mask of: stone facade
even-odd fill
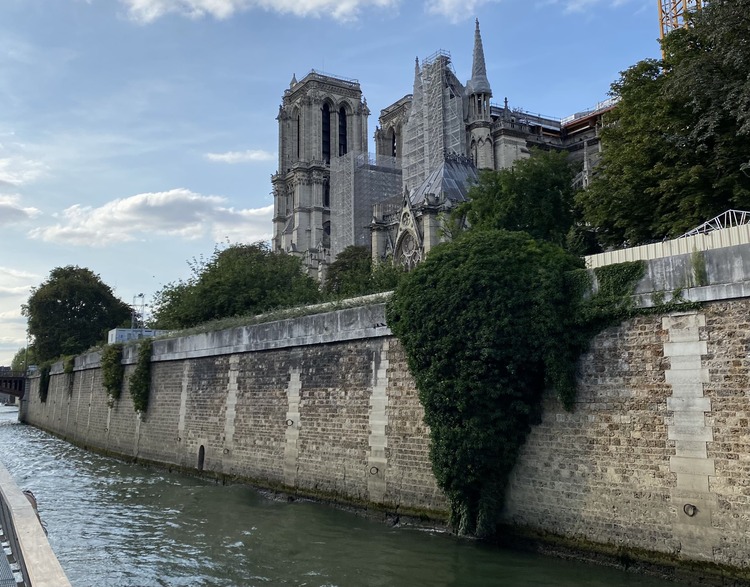
[[[96,354],[78,357],[73,376],[54,370],[47,402],[39,402],[36,379],[21,410],[26,421],[83,445],[128,457],[211,472],[297,493],[395,511],[445,515],[446,503],[430,470],[428,431],[423,422],[423,410],[401,346],[385,325],[383,302],[366,306],[272,323],[154,342],[151,401],[143,419],[135,414],[127,392],[109,409]],[[639,316],[600,333],[580,361],[577,398],[573,412],[565,412],[555,397],[546,396],[542,421],[532,429],[512,476],[504,516],[509,524],[542,535],[555,535],[574,543],[588,543],[639,556],[646,552],[687,561],[708,562],[749,571],[747,527],[750,516],[750,419],[749,382],[750,298],[726,298],[705,302],[691,311]],[[126,352],[126,377],[132,372],[136,349]],[[717,295],[728,292],[714,283],[702,288]]]
[[[283,96],[279,112],[279,171],[272,177],[275,204],[273,249],[301,256],[309,272],[322,278],[326,267],[348,245],[371,247],[374,262],[390,258],[409,267],[424,257],[442,238],[442,216],[463,200],[480,169],[503,169],[530,155],[532,148],[563,150],[583,166],[575,185],[586,187],[591,170],[600,156],[599,130],[603,116],[614,104],[607,102],[562,120],[509,107],[507,97],[502,105],[493,103],[478,20],[474,32],[471,78],[463,85],[454,71],[450,54],[442,50],[416,63],[412,92],[381,110],[374,136],[375,158],[368,156],[367,121],[369,111],[358,81],[312,71],[299,82],[295,76]],[[414,226],[403,226],[404,213],[414,219]]]

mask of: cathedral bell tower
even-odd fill
[[[487,77],[485,60],[478,18],[476,24],[473,55],[472,78],[466,84],[466,94],[468,105],[467,121],[469,152],[474,165],[479,169],[494,169],[494,152],[491,134],[491,128],[492,124],[490,102],[492,91]]]
[[[329,261],[331,201],[330,194],[330,165],[332,159],[350,153],[367,153],[367,118],[369,114],[358,81],[323,74],[313,70],[300,81],[293,77],[289,87],[284,93],[277,118],[279,125],[279,167],[272,179],[274,198],[274,230],[272,249],[302,256],[308,271],[313,272],[322,264]]]

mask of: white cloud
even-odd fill
[[[31,237],[42,241],[88,246],[103,246],[137,240],[145,240],[150,236],[168,236],[186,239],[195,239],[210,235],[218,241],[228,236],[235,240],[247,242],[269,238],[273,206],[256,209],[239,210],[225,206],[225,198],[198,194],[183,188],[177,188],[166,192],[146,193],[112,201],[97,208],[77,204],[64,210],[61,222],[52,226],[40,227],[30,232]]]
[[[0,195],[0,226],[11,225],[33,218],[41,213],[38,209],[31,207],[24,207],[20,204],[20,200],[18,196]]]
[[[30,182],[38,178],[44,172],[44,165],[40,162],[27,159],[22,157],[12,156],[13,157],[0,158],[0,186],[19,186]]]
[[[232,164],[251,162],[263,162],[275,160],[275,154],[271,152],[262,150],[246,150],[244,151],[232,151],[224,153],[208,153],[204,156],[210,161]]]
[[[22,280],[33,279],[37,279],[38,275],[22,270],[6,267],[0,266],[0,278],[5,279],[18,279]]]
[[[472,18],[476,15],[476,11],[481,5],[498,0],[427,0],[426,5],[426,9],[428,13],[444,16],[452,22],[456,22]]]
[[[361,10],[370,6],[382,8],[397,6],[399,0],[120,0],[127,7],[129,18],[142,23],[150,23],[168,14],[178,14],[192,18],[202,18],[208,16],[218,19],[226,19],[238,12],[254,9],[260,9],[299,16],[320,16],[329,15],[338,20],[350,20],[356,18]]]

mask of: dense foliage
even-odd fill
[[[403,274],[403,269],[388,263],[381,263],[373,267],[371,251],[366,247],[353,245],[344,249],[336,258],[327,270],[324,285],[324,290],[329,296],[340,297],[351,297],[391,290],[396,287],[398,281]]]
[[[33,288],[29,300],[21,309],[28,320],[29,333],[33,336],[36,359],[42,363],[63,355],[77,354],[100,343],[109,329],[114,328],[127,321],[130,315],[130,307],[114,296],[110,287],[103,283],[98,275],[88,269],[75,266],[54,268],[47,279],[38,288]]]
[[[147,410],[150,392],[151,380],[151,371],[152,339],[148,338],[143,338],[139,344],[137,354],[137,360],[135,368],[129,380],[129,388],[135,411],[142,414]]]
[[[234,316],[261,313],[272,309],[317,302],[320,297],[317,281],[303,272],[300,259],[283,253],[272,252],[265,243],[239,244],[215,249],[210,259],[194,261],[191,266],[192,274],[190,278],[167,285],[155,295],[153,322],[154,327],[168,329],[191,327],[211,320]]]
[[[28,366],[37,364],[34,347],[30,345],[29,347],[23,347],[18,350],[11,361],[11,370],[15,372],[26,372]]]
[[[124,365],[122,364],[123,348],[123,344],[112,344],[107,346],[102,350],[101,361],[101,365],[103,384],[109,398],[110,405],[113,405],[116,400],[120,398],[124,376]]]
[[[568,234],[573,224],[573,194],[572,181],[575,174],[566,153],[534,151],[532,157],[517,161],[512,168],[495,171],[481,171],[478,183],[470,188],[468,202],[461,204],[453,214],[454,218],[462,216],[473,229],[501,229],[526,232],[534,238],[564,246]]]
[[[49,391],[50,382],[51,376],[50,378],[51,364],[45,364],[40,367],[40,375],[38,393],[39,398],[42,403],[46,403]]]
[[[579,260],[555,245],[534,240],[525,233],[496,230],[470,230],[452,242],[440,245],[399,285],[387,309],[388,324],[404,345],[431,433],[431,455],[435,476],[450,501],[452,523],[458,531],[486,536],[494,533],[497,516],[502,505],[507,479],[532,423],[540,416],[542,390],[551,386],[569,406],[574,391],[575,361],[581,347],[571,329],[582,296],[575,281],[566,278],[569,271],[581,265]]]
[[[664,41],[665,61],[645,60],[626,70],[612,86],[611,95],[619,99],[618,105],[607,117],[601,135],[603,154],[591,186],[576,197],[585,221],[596,229],[600,243],[609,246],[633,245],[677,236],[730,209],[750,210],[750,180],[740,169],[750,158],[750,50],[746,39],[750,24],[750,0],[713,1],[692,17],[691,27],[672,31]]]

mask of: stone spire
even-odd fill
[[[475,37],[473,55],[472,77],[467,86],[468,94],[492,94],[491,88],[486,73],[486,66],[479,24],[478,18],[476,22]]]

